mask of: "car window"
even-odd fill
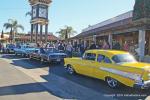
[[[108,63],[112,63],[111,60],[107,57],[103,55],[98,55],[97,61],[100,62]]]
[[[112,60],[116,63],[126,63],[133,62],[137,62],[135,58],[130,54],[118,54],[120,55],[116,55],[112,57]]]
[[[100,62],[102,62],[104,60],[105,56],[103,55],[98,55],[97,61]]]
[[[91,60],[95,61],[96,57],[96,54],[92,53],[86,53],[83,58],[86,60]]]
[[[104,62],[107,63],[112,63],[110,59],[107,57],[105,57]]]

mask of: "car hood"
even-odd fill
[[[37,50],[34,48],[26,48],[26,50]]]
[[[64,53],[49,53],[49,55],[67,55]]]
[[[123,63],[119,65],[121,65],[129,67],[139,68],[142,69],[146,69],[150,70],[150,64],[146,63],[136,62],[132,62],[134,63]]]

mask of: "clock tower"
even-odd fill
[[[35,42],[38,43],[39,41],[42,42],[47,42],[48,32],[48,22],[49,24],[48,16],[48,12],[49,4],[53,1],[49,0],[28,0],[30,4],[32,9],[31,12],[31,42]],[[43,39],[43,27],[45,27],[45,39]],[[40,31],[39,33],[39,29],[40,27]],[[40,38],[37,37],[41,36],[40,37]],[[35,35],[35,40],[34,38]]]

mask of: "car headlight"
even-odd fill
[[[136,83],[142,83],[143,81],[142,77],[140,76],[142,75],[137,75],[139,74],[135,75],[135,77],[134,78]]]

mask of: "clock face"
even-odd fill
[[[47,9],[45,8],[39,8],[39,17],[46,18],[47,18]]]
[[[36,8],[33,8],[33,14],[32,12],[33,15],[31,16],[36,17],[36,12],[37,14]]]

